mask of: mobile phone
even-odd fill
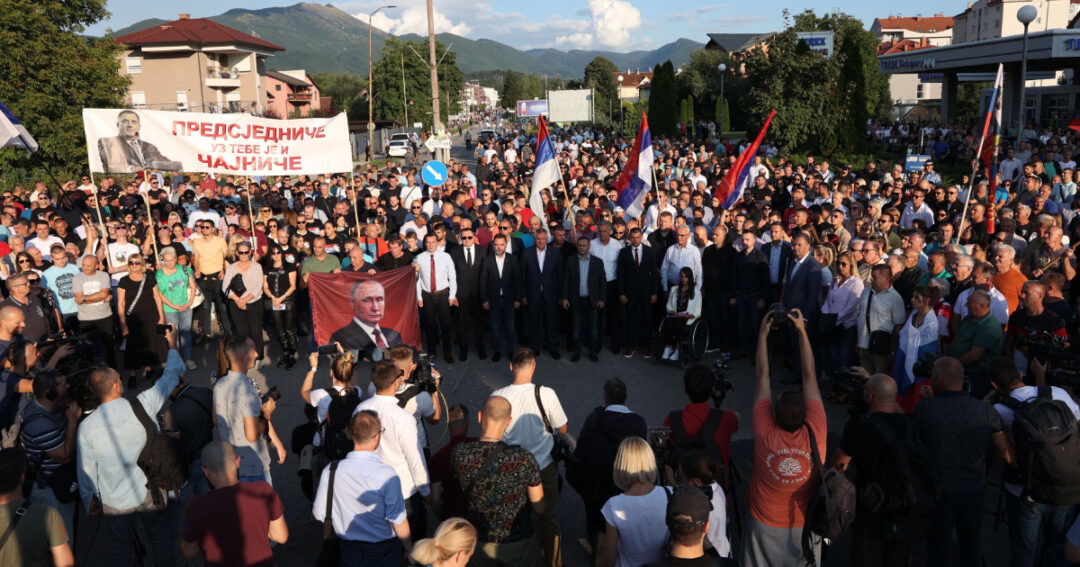
[[[156,329],[157,333],[161,335],[165,335],[168,330],[172,329],[172,324],[157,324]]]
[[[317,351],[319,355],[330,355],[338,353],[337,344],[330,343],[332,344],[322,345],[317,347]]]

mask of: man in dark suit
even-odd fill
[[[616,281],[619,301],[624,307],[624,342],[627,346],[623,356],[628,358],[633,356],[637,348],[641,347],[645,358],[652,356],[651,349],[648,343],[652,333],[652,319],[651,312],[659,293],[659,271],[655,253],[651,247],[643,245],[643,235],[640,228],[635,227],[629,231],[629,244],[619,252]]]
[[[542,228],[534,232],[535,246],[526,249],[523,254],[523,274],[529,341],[533,350],[537,352],[543,349],[549,350],[552,357],[557,360],[561,358],[557,345],[557,334],[556,307],[560,294],[560,286],[562,285],[564,261],[561,252],[548,245],[548,233]]]
[[[126,110],[119,113],[117,123],[119,136],[107,138],[99,138],[98,143],[99,154],[103,168],[110,173],[132,173],[147,169],[155,169],[167,171],[180,171],[183,166],[180,162],[169,160],[152,144],[142,140],[139,136],[141,126],[140,117],[135,111]]]
[[[449,253],[454,263],[457,279],[457,295],[458,303],[457,312],[459,352],[459,359],[463,361],[467,360],[470,338],[473,338],[479,358],[486,360],[486,350],[484,341],[487,324],[485,312],[481,306],[480,279],[487,254],[487,249],[476,244],[475,230],[470,227],[461,229],[459,237],[462,244],[451,249]]]
[[[385,312],[385,291],[382,284],[372,279],[361,279],[354,284],[350,294],[354,317],[350,323],[334,332],[330,338],[330,342],[338,342],[346,350],[359,349],[361,355],[369,358],[374,348],[383,349],[403,345],[401,335],[395,330],[383,327],[380,324]]]
[[[511,222],[508,218],[504,218],[499,221],[497,226],[498,234],[504,235],[508,240],[508,244],[506,253],[513,255],[520,261],[525,248],[524,242],[521,238],[512,236],[513,230],[513,226]],[[489,254],[494,254],[494,247],[489,245]]]
[[[565,309],[571,310],[571,341],[574,351],[570,361],[580,360],[583,328],[587,327],[587,343],[590,360],[597,362],[599,345],[598,329],[599,313],[604,307],[606,299],[606,278],[602,261],[590,254],[590,239],[584,235],[577,239],[578,255],[567,260],[562,291],[562,304]]]
[[[792,258],[788,265],[781,301],[787,310],[796,309],[800,310],[809,328],[816,329],[817,319],[820,311],[822,287],[821,267],[811,253],[811,238],[806,233],[798,232],[792,237]],[[798,353],[798,334],[793,325],[789,325],[789,353]],[[790,359],[794,361],[797,372],[801,375],[799,357],[795,356]]]
[[[787,240],[787,235],[781,223],[777,222],[770,225],[770,242],[762,250],[768,263],[770,284],[765,297],[767,303],[773,303],[779,301],[781,292],[792,256],[792,246]]]
[[[491,253],[484,263],[480,277],[480,292],[483,308],[489,311],[493,348],[492,362],[498,362],[501,358],[501,354],[506,353],[508,360],[516,343],[515,320],[515,311],[520,305],[522,295],[521,268],[517,257],[506,252],[508,236],[502,233],[495,235],[490,247]]]

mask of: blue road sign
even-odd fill
[[[448,170],[446,165],[440,161],[435,160],[425,163],[422,169],[422,179],[427,186],[440,186],[446,182],[448,175]]]

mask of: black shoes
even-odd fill
[[[492,362],[496,363],[500,361],[501,359],[501,353],[497,351],[493,353],[492,358]],[[484,359],[483,355],[481,355],[481,359]]]
[[[571,355],[570,360],[572,362],[576,362],[580,360],[581,356],[580,352],[575,352]]]
[[[295,366],[297,362],[297,357],[294,355],[287,355],[284,367],[287,370],[292,370]]]
[[[466,350],[460,350],[459,353],[458,359],[463,362],[467,361],[468,355],[468,351]]]
[[[561,355],[559,351],[557,350],[552,350],[550,353],[551,358],[555,360],[559,360],[561,359]]]
[[[594,362],[598,362],[599,358],[597,354],[595,353],[591,353],[588,355],[590,360]]]

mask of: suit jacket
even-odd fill
[[[507,248],[510,254],[520,259],[525,249],[526,248],[522,239],[518,237],[514,237],[510,236],[508,241]],[[494,245],[489,243],[487,247],[489,255],[494,255]]]
[[[779,283],[784,283],[793,255],[792,249],[789,242],[783,241],[780,245],[781,248],[779,262]],[[772,252],[772,243],[762,246],[761,251],[765,257],[767,269],[771,270],[770,260]]]
[[[642,243],[639,262],[635,263],[632,247],[628,245],[620,250],[617,261],[617,272],[616,281],[619,295],[625,295],[631,300],[648,300],[650,296],[659,293],[660,285],[660,273],[654,250]]]
[[[804,317],[814,318],[820,309],[822,285],[821,267],[812,254],[808,254],[801,267],[792,276],[791,271],[797,264],[794,258],[789,263],[782,298],[782,302],[787,309],[798,308],[803,313]]]
[[[603,261],[596,257],[590,255],[587,287],[589,294],[589,299],[591,303],[606,301],[606,276]],[[567,259],[564,271],[564,282],[562,290],[562,299],[576,300],[580,297],[579,293],[581,277],[581,270],[579,264],[579,255]]]
[[[540,302],[541,300],[554,302],[561,297],[561,286],[563,282],[563,257],[561,251],[548,245],[545,251],[543,268],[541,271],[538,259],[538,253],[535,246],[526,249],[523,254],[523,277],[525,289],[525,297],[532,303]]]
[[[112,173],[132,173],[147,169],[156,169],[168,171],[180,171],[183,165],[179,162],[172,161],[162,155],[156,146],[140,139],[139,143],[141,148],[142,156],[141,160],[124,138],[120,136],[108,138],[100,138],[98,142],[99,155],[103,166],[106,171]]]
[[[486,248],[475,244],[471,266],[467,265],[464,247],[458,246],[448,251],[453,261],[457,278],[457,299],[480,299],[480,278],[482,274],[484,263],[488,261]]]
[[[484,262],[480,276],[480,293],[481,301],[488,302],[493,306],[511,306],[512,302],[522,300],[523,294],[521,276],[521,268],[517,257],[512,254],[505,255],[505,260],[501,276],[500,276],[495,255],[491,254]]]
[[[345,350],[358,349],[362,356],[369,356],[376,347],[365,331],[353,320],[347,325],[337,330],[330,336],[330,343],[339,342]],[[403,345],[401,335],[396,331],[386,327],[380,327],[388,348]]]

